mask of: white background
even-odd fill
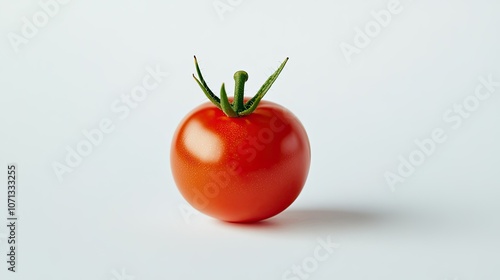
[[[0,278],[29,280],[230,279],[387,279],[452,280],[500,279],[500,239],[500,176],[500,86],[459,124],[443,120],[443,114],[473,95],[481,77],[500,81],[500,5],[498,1],[457,1],[401,0],[398,13],[355,54],[345,56],[339,44],[355,45],[356,28],[363,30],[374,21],[371,11],[387,10],[388,0],[366,1],[132,1],[69,1],[20,44],[11,43],[13,36],[23,36],[24,18],[33,23],[33,16],[44,11],[38,1],[24,0],[0,2],[0,162],[2,177],[0,196]],[[241,69],[248,71],[247,94],[254,93],[287,55],[291,59],[266,98],[288,107],[300,118],[309,134],[312,148],[311,170],[302,194],[290,208],[273,219],[254,225],[225,224],[197,213],[183,201],[174,184],[169,167],[170,142],[177,123],[193,108],[206,99],[192,78],[192,55],[196,54],[209,85],[216,91],[224,81],[232,93],[232,73]],[[18,163],[18,273],[7,272],[6,165],[12,162]],[[413,173],[391,189],[385,178],[386,172],[398,173],[399,154],[406,158],[418,148],[413,141],[430,137],[433,130],[441,128],[447,136]],[[81,163],[59,181],[52,164],[64,164],[68,146],[73,149],[85,139],[81,131],[96,129],[103,118],[112,120],[114,127]],[[125,119],[111,109],[112,104],[140,84],[149,66],[170,73]],[[312,260],[320,238],[340,245],[323,261]],[[305,260],[307,275],[284,274],[295,265],[301,266]],[[218,11],[214,5],[229,4],[230,10]]]

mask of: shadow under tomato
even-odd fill
[[[254,223],[231,223],[218,221],[221,225],[241,229],[270,232],[307,233],[316,233],[349,230],[384,223],[394,218],[393,213],[386,211],[354,210],[327,208],[315,208],[311,209],[289,209],[274,217],[266,220]]]

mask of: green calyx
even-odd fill
[[[227,96],[224,83],[222,85],[220,92],[220,98],[215,95],[210,89],[206,83],[202,75],[195,55],[194,59],[198,78],[193,74],[194,78],[207,97],[213,104],[219,108],[229,117],[238,117],[251,114],[257,107],[260,101],[271,87],[283,69],[288,60],[288,57],[284,60],[277,70],[269,77],[259,90],[256,95],[245,103],[244,100],[244,87],[245,83],[248,79],[248,74],[244,71],[238,71],[234,74],[235,88],[233,102],[230,102]]]

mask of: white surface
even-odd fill
[[[342,42],[353,44],[356,28],[364,28],[373,18],[370,12],[387,9],[388,1],[229,1],[235,6],[220,18],[211,1],[69,1],[16,53],[9,41],[9,32],[21,33],[22,19],[42,10],[37,1],[0,1],[0,162],[3,175],[8,162],[19,164],[19,192],[18,273],[7,272],[5,261],[0,262],[0,279],[71,279],[135,280],[155,279],[281,279],[294,264],[310,264],[320,240],[329,238],[340,246],[306,276],[310,279],[423,279],[432,280],[499,279],[500,248],[500,176],[500,109],[500,87],[456,129],[442,118],[446,111],[473,94],[480,78],[492,74],[493,81],[500,81],[499,1],[401,1],[402,10],[348,63],[340,48]],[[215,90],[225,81],[231,90],[233,72],[244,68],[250,74],[246,92],[255,92],[283,58],[290,56],[290,61],[266,98],[286,106],[301,119],[310,136],[313,158],[308,181],[300,197],[286,212],[260,225],[242,226],[221,223],[191,211],[174,186],[169,167],[169,143],[177,123],[187,112],[206,99],[191,77],[194,70],[192,55],[196,53],[209,85]],[[400,154],[407,158],[416,147],[414,140],[429,137],[435,128],[442,128],[448,137],[414,173],[392,190],[384,178],[386,171],[396,172]],[[52,167],[54,162],[64,163],[67,146],[73,148],[84,139],[81,129],[94,129],[106,118],[115,126],[72,173],[66,173],[60,183]],[[128,116],[110,108],[147,76],[147,67],[157,68],[170,73]],[[6,223],[6,179],[2,179],[0,195],[1,224]],[[0,226],[0,260],[5,260],[6,226]]]

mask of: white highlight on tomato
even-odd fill
[[[222,154],[222,142],[216,134],[204,128],[203,125],[198,122],[192,122],[186,127],[184,132],[185,142],[186,147],[189,152],[198,158],[204,161],[210,162],[214,162],[218,161]]]

